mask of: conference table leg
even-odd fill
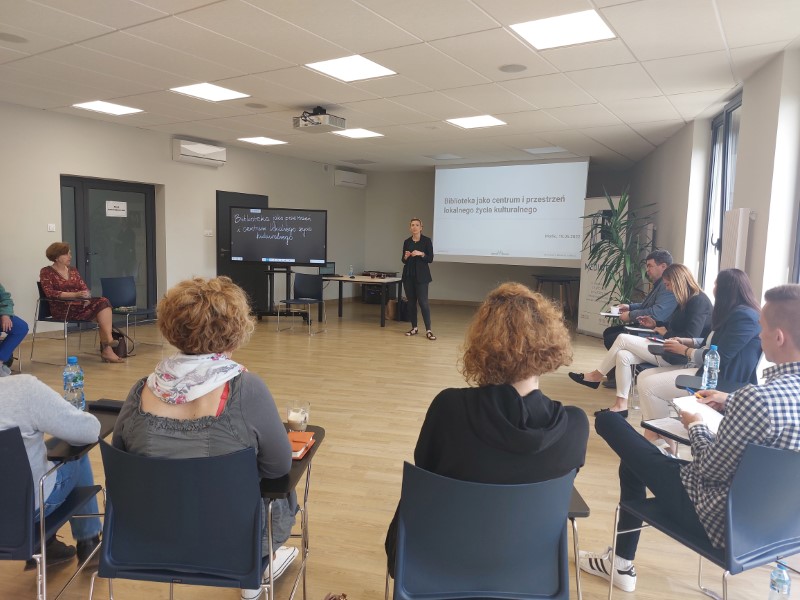
[[[341,318],[343,313],[342,306],[343,308],[343,281],[339,279],[338,283],[339,287],[338,288],[338,317]]]
[[[381,327],[385,327],[386,300],[387,292],[387,285],[382,283],[381,288],[381,319],[380,323]]]

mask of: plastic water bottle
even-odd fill
[[[354,270],[353,265],[351,265],[349,266],[348,277],[350,278],[354,277]]]
[[[64,398],[74,406],[81,410],[86,410],[84,390],[84,373],[82,368],[78,363],[78,358],[74,356],[70,356],[65,367],[63,372]]]
[[[779,562],[770,574],[770,590],[768,600],[784,600],[790,598],[791,581],[786,567]]]
[[[702,389],[716,389],[717,385],[720,365],[720,357],[716,345],[711,345],[709,351],[705,354],[704,363],[704,367],[702,379]]]

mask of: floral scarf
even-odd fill
[[[175,404],[182,404],[190,402],[204,395],[245,371],[245,367],[239,364],[222,354],[187,355],[178,353],[160,361],[151,375],[147,378],[147,386],[154,395],[166,403]]]

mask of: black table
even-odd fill
[[[101,427],[97,441],[81,446],[74,446],[59,438],[53,436],[45,442],[48,460],[58,462],[64,462],[77,460],[86,454],[97,445],[98,441],[112,433],[122,405],[122,401],[103,399],[96,401],[87,401],[87,412],[94,415],[100,422]]]
[[[367,276],[339,277],[326,276],[322,279],[326,281],[338,281],[338,315],[341,319],[343,313],[342,309],[343,303],[343,287],[344,283],[360,284],[365,285],[377,285],[381,286],[381,297],[380,326],[385,327],[386,302],[387,298],[387,287],[390,285],[397,285],[397,297],[400,298],[402,279],[397,277],[373,278]]]
[[[675,386],[681,389],[689,389],[698,390],[702,389],[702,377],[694,375],[677,375]],[[739,383],[719,378],[716,389],[720,391],[728,393],[733,392],[740,388],[748,384],[746,383]]]
[[[293,460],[290,472],[281,478],[273,479],[261,479],[260,485],[262,498],[269,499],[267,514],[268,533],[270,552],[274,552],[272,545],[272,504],[274,500],[287,498],[296,487],[304,474],[306,478],[301,513],[301,563],[290,594],[290,600],[294,598],[302,576],[303,590],[303,599],[306,600],[306,566],[309,548],[308,521],[308,499],[311,465],[315,455],[325,438],[325,431],[323,427],[309,425],[306,430],[314,433],[315,442],[300,460]],[[268,594],[269,600],[274,600],[274,586],[270,584]]]

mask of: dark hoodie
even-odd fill
[[[558,477],[584,465],[588,436],[588,418],[582,409],[550,400],[538,389],[521,398],[512,385],[487,385],[479,388],[446,389],[439,393],[430,406],[420,432],[414,455],[416,465],[428,471],[455,479],[483,483],[512,484],[538,482]],[[397,518],[396,513],[387,533],[386,547],[390,570],[393,575]]]

